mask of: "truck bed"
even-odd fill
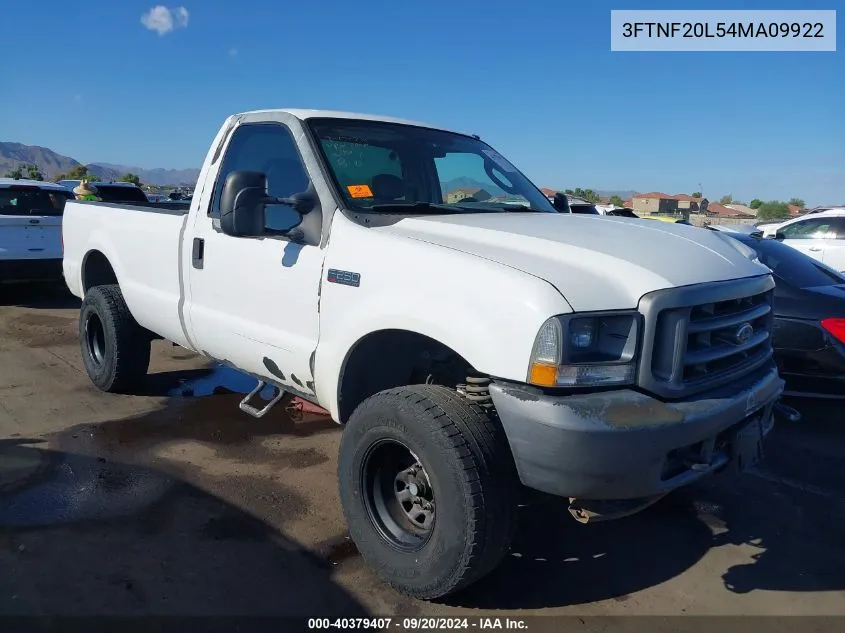
[[[129,308],[138,323],[175,342],[189,347],[182,324],[185,286],[182,277],[180,261],[183,256],[191,257],[183,252],[183,235],[188,216],[189,204],[153,203],[129,205],[103,202],[69,201],[66,205],[62,224],[63,246],[63,269],[67,285],[72,293],[81,298],[84,294],[83,268],[90,257],[97,257],[97,251],[111,264]]]

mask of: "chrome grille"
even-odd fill
[[[670,290],[656,293],[646,299],[641,307],[646,317],[646,331],[639,382],[642,387],[665,397],[681,397],[723,384],[741,376],[768,361],[772,357],[773,299],[773,280],[763,277],[745,281],[711,285],[698,293],[692,289],[675,297]],[[707,299],[701,303],[686,303],[685,299]]]
[[[757,360],[761,356],[769,357],[771,348],[771,291],[743,298],[699,305],[691,309],[687,329],[686,351],[683,359],[682,378],[684,382],[694,381],[731,370]]]

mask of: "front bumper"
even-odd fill
[[[740,382],[678,402],[665,402],[632,390],[619,390],[568,396],[545,395],[521,385],[493,382],[490,393],[507,435],[522,483],[530,488],[561,496],[593,500],[625,500],[659,496],[737,461],[736,447],[741,441],[736,434],[750,422],[760,421],[763,437],[773,427],[773,407],[785,387],[773,364]]]

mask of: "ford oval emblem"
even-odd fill
[[[753,326],[749,323],[744,323],[737,329],[734,335],[735,340],[738,345],[741,345],[745,343],[750,339],[754,332]]]

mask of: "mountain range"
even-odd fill
[[[12,142],[0,142],[0,177],[19,166],[27,164],[36,164],[45,178],[52,179],[83,164],[70,157],[59,154],[48,148]],[[151,169],[101,162],[86,164],[91,175],[100,180],[115,180],[127,173],[137,174],[142,183],[160,186],[174,186],[184,184],[194,185],[199,175],[199,169],[193,168],[179,170],[158,168]],[[507,194],[497,187],[485,184],[468,177],[461,177],[441,183],[445,193],[459,188],[479,188],[487,190],[492,196],[502,196]],[[638,192],[632,191],[610,191],[596,190],[597,194],[605,199],[617,194],[626,201]]]
[[[5,176],[9,171],[26,164],[35,164],[46,179],[52,179],[82,165],[82,163],[70,157],[59,154],[48,148],[37,146],[32,146],[14,142],[0,142],[0,176]],[[101,180],[114,180],[127,173],[137,174],[142,183],[163,186],[169,186],[195,183],[199,174],[199,169],[181,169],[183,170],[157,168],[151,169],[107,163],[86,163],[89,173]]]

